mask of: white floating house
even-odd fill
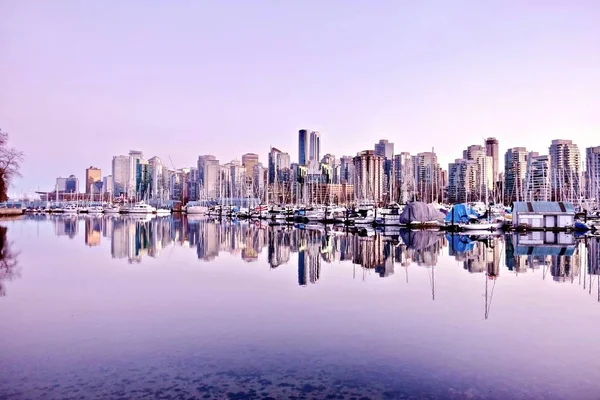
[[[573,227],[575,220],[575,209],[572,203],[566,202],[550,202],[538,201],[536,202],[515,202],[513,206],[512,219],[513,227],[518,228],[523,228],[535,230],[565,230]]]

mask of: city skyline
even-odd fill
[[[494,5],[478,2],[411,4],[386,1],[368,2],[236,3],[234,14],[226,3],[202,2],[173,5],[128,3],[115,8],[102,4],[67,1],[58,3],[40,3],[4,2],[0,7],[3,17],[0,86],[0,124],[11,136],[11,144],[24,151],[27,157],[12,192],[32,192],[75,167],[93,165],[108,172],[111,160],[97,159],[97,154],[113,154],[114,150],[140,148],[167,161],[170,156],[179,166],[192,165],[207,146],[218,159],[225,160],[247,152],[265,154],[270,145],[292,152],[299,127],[308,127],[322,134],[322,150],[347,156],[371,147],[375,139],[387,138],[398,148],[413,154],[434,147],[443,166],[453,161],[466,144],[480,143],[483,137],[497,137],[502,155],[509,145],[537,149],[551,138],[570,138],[584,148],[598,145],[591,140],[598,134],[600,99],[600,55],[596,50],[600,33],[600,5],[594,2]],[[305,30],[306,18],[319,24],[319,29]]]

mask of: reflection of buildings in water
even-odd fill
[[[102,233],[103,221],[103,217],[90,217],[85,220],[85,242],[87,246],[95,246],[100,245]]]
[[[316,283],[320,277],[321,269],[321,259],[318,250],[313,247],[302,249],[298,252],[298,284],[301,286],[306,286],[309,282],[312,284]]]
[[[288,263],[290,259],[291,253],[292,233],[299,230],[291,230],[286,227],[268,227],[268,262],[272,269],[282,265]]]
[[[507,236],[506,257],[506,264],[509,270],[517,272],[524,272],[527,268],[536,269],[541,267],[544,272],[544,278],[549,270],[554,280],[558,282],[572,281],[576,277],[580,275],[581,267],[581,254],[572,235],[564,232],[529,232],[524,234],[515,234]]]
[[[581,259],[579,249],[575,248],[571,255],[555,255],[549,256],[551,260],[551,273],[554,281],[561,282],[573,281],[575,277],[579,276],[581,269]]]
[[[593,275],[600,275],[600,238],[591,238],[585,242],[587,253],[587,270],[588,274]]]
[[[53,219],[54,223],[55,231],[55,236],[67,236],[72,240],[78,233],[79,222],[77,215],[60,215]]]
[[[207,220],[198,221],[199,231],[198,241],[196,246],[198,259],[206,261],[212,261],[218,256],[219,252],[220,242],[221,224],[207,221]]]

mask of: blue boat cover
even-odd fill
[[[450,212],[446,215],[445,222],[448,223],[460,224],[461,223],[468,223],[472,219],[478,219],[478,214],[474,210],[472,206],[465,204],[455,204]]]

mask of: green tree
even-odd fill
[[[24,153],[14,148],[8,146],[8,140],[9,136],[7,132],[5,132],[0,129],[0,202],[7,201],[7,192],[12,180],[16,177],[20,176],[19,171],[20,165],[24,158]]]

